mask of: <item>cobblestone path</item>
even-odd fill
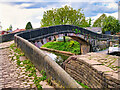
[[[5,88],[36,88],[35,84],[34,86],[33,78],[31,77],[29,77],[25,75],[26,73],[23,67],[19,68],[18,66],[17,68],[17,65],[15,61],[11,61],[9,58],[10,54],[10,49],[8,47],[14,42],[12,41],[10,42],[0,43],[0,89]],[[52,86],[48,85],[46,81],[41,81],[40,83],[42,86],[42,88],[50,88],[54,89]],[[39,76],[41,76],[41,75],[37,69],[37,73],[35,73]],[[23,59],[27,58],[25,57],[25,56],[21,58]]]
[[[8,49],[9,46],[10,46],[10,44],[12,44],[13,43],[13,41],[11,42],[2,43],[0,44],[0,90],[1,88],[5,88],[5,86],[7,82],[10,79],[10,77],[9,78],[7,78],[9,74],[8,74],[9,72],[7,73],[7,71],[4,70],[7,69],[7,67],[9,67],[10,66],[10,63],[7,63],[5,66],[5,63],[8,61],[8,55],[9,55],[9,52],[8,52],[9,50]],[[7,65],[8,64],[8,66]],[[7,66],[7,67],[6,67]]]

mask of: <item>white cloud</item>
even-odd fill
[[[21,6],[17,7],[15,4],[15,6],[13,5],[11,6],[10,4],[0,3],[0,14],[1,12],[0,16],[0,20],[3,28],[2,28],[3,30],[9,28],[10,24],[12,25],[14,30],[17,28],[25,28],[25,27],[28,21],[29,23],[29,20],[32,24],[34,28],[40,27],[40,19],[42,19],[37,17],[39,16],[43,17],[42,16],[45,10],[44,8],[30,9],[24,9],[19,7]]]
[[[117,20],[118,18],[118,12],[113,13],[109,14],[111,13],[104,13],[108,16],[114,16]]]
[[[21,8],[29,7],[34,4],[22,3],[24,4],[16,5],[14,6]]]
[[[112,9],[118,9],[118,3],[107,3],[109,4],[105,7]]]
[[[44,11],[54,8],[56,8],[66,5],[66,4],[73,7],[74,3],[72,6],[72,3],[70,2],[66,2],[68,3],[63,3],[59,5],[57,4],[48,5],[44,8],[38,8],[26,9],[23,7],[28,7],[32,5],[34,3],[25,3],[18,5],[13,5],[6,3],[0,3],[0,19],[3,29],[3,30],[8,28],[10,25],[10,23],[13,27],[13,29],[20,28],[25,28],[25,27],[28,21],[29,23],[29,20],[32,24],[33,28],[37,28],[40,27],[40,22],[43,16]],[[96,13],[96,16],[92,17],[92,19],[94,19],[92,22],[98,18],[102,13],[100,12],[101,13]],[[106,13],[107,15],[111,15],[117,18],[118,18],[118,12],[114,13],[111,14],[107,13]],[[112,8],[109,6],[114,5],[111,7],[115,8],[114,7],[116,8],[115,4],[110,4],[107,6],[105,7]],[[94,13],[92,12],[90,12],[88,11],[93,9],[88,9],[87,13],[84,14]],[[87,8],[92,8],[89,6],[87,7],[86,5]],[[76,10],[76,8],[78,6],[74,6]],[[72,2],[74,1],[72,0],[71,0]],[[82,3],[81,6],[82,8]],[[32,0],[28,0],[30,1]]]
[[[8,0],[10,1],[6,0],[0,0],[0,2],[92,2],[90,3],[97,2],[118,2],[120,0],[98,0],[100,1],[96,0]]]

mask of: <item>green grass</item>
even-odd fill
[[[49,42],[43,45],[42,47],[44,47],[57,50],[63,51],[72,52],[70,53],[80,54],[80,46],[78,42],[76,41],[71,41],[69,42]]]
[[[82,87],[87,89],[90,90],[91,90],[88,86],[76,80],[76,82],[82,86]]]

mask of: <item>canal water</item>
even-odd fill
[[[50,51],[41,50],[50,57],[58,64],[61,66],[62,66],[64,61],[68,59],[66,58],[70,57],[68,56],[54,52],[48,52]]]

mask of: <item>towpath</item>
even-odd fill
[[[32,79],[25,75],[26,73],[24,69],[22,68],[17,67],[17,66],[16,62],[12,61],[11,61],[9,57],[10,57],[10,50],[9,46],[13,43],[15,42],[13,41],[9,41],[11,42],[0,43],[0,89],[5,88],[36,88],[36,87]],[[40,83],[42,86],[42,88],[50,88],[54,89],[52,86],[48,85],[46,81],[41,81]],[[37,75],[40,76],[41,76],[41,75],[37,69]],[[25,56],[21,58],[23,59],[27,58],[25,57]]]
[[[105,50],[104,50],[96,52],[96,53],[107,54],[108,54],[108,49],[107,49]]]

